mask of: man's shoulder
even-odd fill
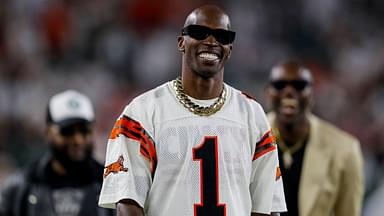
[[[342,129],[338,127],[332,123],[316,116],[314,115],[310,115],[310,120],[312,125],[316,123],[319,130],[318,131],[324,136],[329,138],[327,139],[331,142],[337,143],[338,146],[341,146],[355,144],[359,143],[358,139],[356,137]]]
[[[2,190],[5,191],[12,191],[14,192],[19,189],[23,187],[23,185],[27,184],[28,179],[27,176],[27,171],[25,170],[20,170],[22,169],[14,171],[11,175],[10,175],[6,178],[2,186]]]
[[[149,101],[150,102],[156,100],[157,100],[168,93],[168,88],[169,82],[168,82],[146,91],[133,98],[131,102],[127,105],[145,105],[147,106]]]
[[[234,87],[227,84],[226,83],[227,88],[231,93],[232,101],[236,101],[241,104],[247,104],[252,107],[261,107],[260,103],[257,101],[256,97],[255,97],[248,93],[238,89]]]
[[[136,124],[138,123],[141,127],[146,128],[148,133],[153,129],[154,119],[157,113],[163,114],[162,110],[163,111],[168,109],[165,108],[173,108],[170,105],[174,99],[172,99],[172,95],[170,85],[169,87],[169,82],[167,82],[157,87],[147,91],[141,94],[136,97],[127,105],[125,107],[119,118],[124,117],[122,116],[128,117],[130,122],[131,121]],[[165,115],[161,115],[162,118]]]

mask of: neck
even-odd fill
[[[212,99],[216,98],[220,96],[222,92],[224,84],[223,83],[223,74],[224,73],[220,72],[211,77],[206,78],[192,72],[183,72],[182,75],[182,85],[184,90],[187,95],[196,99],[206,100],[208,99]]]
[[[51,162],[51,167],[55,174],[62,177],[67,176],[76,176],[84,178],[92,177],[93,170],[91,170],[92,159],[90,158],[85,160],[81,162],[64,163],[61,161],[55,158],[53,158]]]
[[[52,169],[57,175],[64,176],[67,172],[63,165],[57,160],[55,159],[53,159],[51,165]]]
[[[281,139],[283,139],[286,143],[290,143],[292,144],[296,143],[301,140],[302,140],[306,137],[309,132],[309,122],[307,118],[306,117],[294,123],[289,124],[281,122],[277,120],[276,121],[276,127],[278,128],[280,135]]]
[[[87,184],[91,182],[96,181],[99,175],[97,174],[100,170],[95,170],[96,167],[91,164],[90,160],[89,160],[74,167],[65,167],[61,162],[56,159],[52,159],[50,165],[52,170],[49,172],[47,181],[54,187],[60,187],[64,185],[74,187],[81,185]]]

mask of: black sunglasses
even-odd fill
[[[181,32],[181,35],[185,36],[187,35],[197,40],[203,40],[210,36],[211,35],[220,43],[224,45],[230,44],[234,41],[236,33],[232,31],[221,29],[212,29],[208,27],[199,25],[191,25],[184,27]]]
[[[299,91],[303,91],[306,87],[310,85],[311,83],[305,80],[293,80],[289,81],[283,80],[275,80],[277,81],[272,81],[271,80],[270,85],[277,90],[282,90],[288,86],[288,85],[292,86],[295,90]]]
[[[60,128],[60,134],[63,136],[67,137],[72,136],[76,133],[79,132],[81,134],[85,135],[90,134],[92,130],[90,126],[85,124],[79,124],[75,125],[67,126]]]

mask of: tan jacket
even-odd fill
[[[341,216],[356,216],[361,215],[363,192],[364,192],[363,171],[363,160],[359,142],[357,139],[327,122],[311,114],[309,115],[310,124],[310,134],[304,156],[298,196],[298,206],[300,216],[326,216],[330,215]],[[269,113],[268,117],[272,125],[275,118],[274,113]]]

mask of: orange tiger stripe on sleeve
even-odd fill
[[[280,179],[282,175],[281,172],[280,167],[277,167],[276,172],[276,180],[275,178],[276,181]]]
[[[155,146],[155,144],[153,140],[150,136],[145,130],[139,122],[129,117],[124,115],[117,120],[111,133],[109,139],[115,139],[121,135],[122,135],[130,139],[137,140],[140,144],[140,153],[145,157],[151,162],[151,169],[153,175],[157,164],[157,156]]]
[[[272,133],[272,130],[270,130],[266,132],[262,137],[256,144],[256,149],[254,153],[253,160],[255,160],[260,157],[272,151],[277,149],[276,144],[276,140]]]

